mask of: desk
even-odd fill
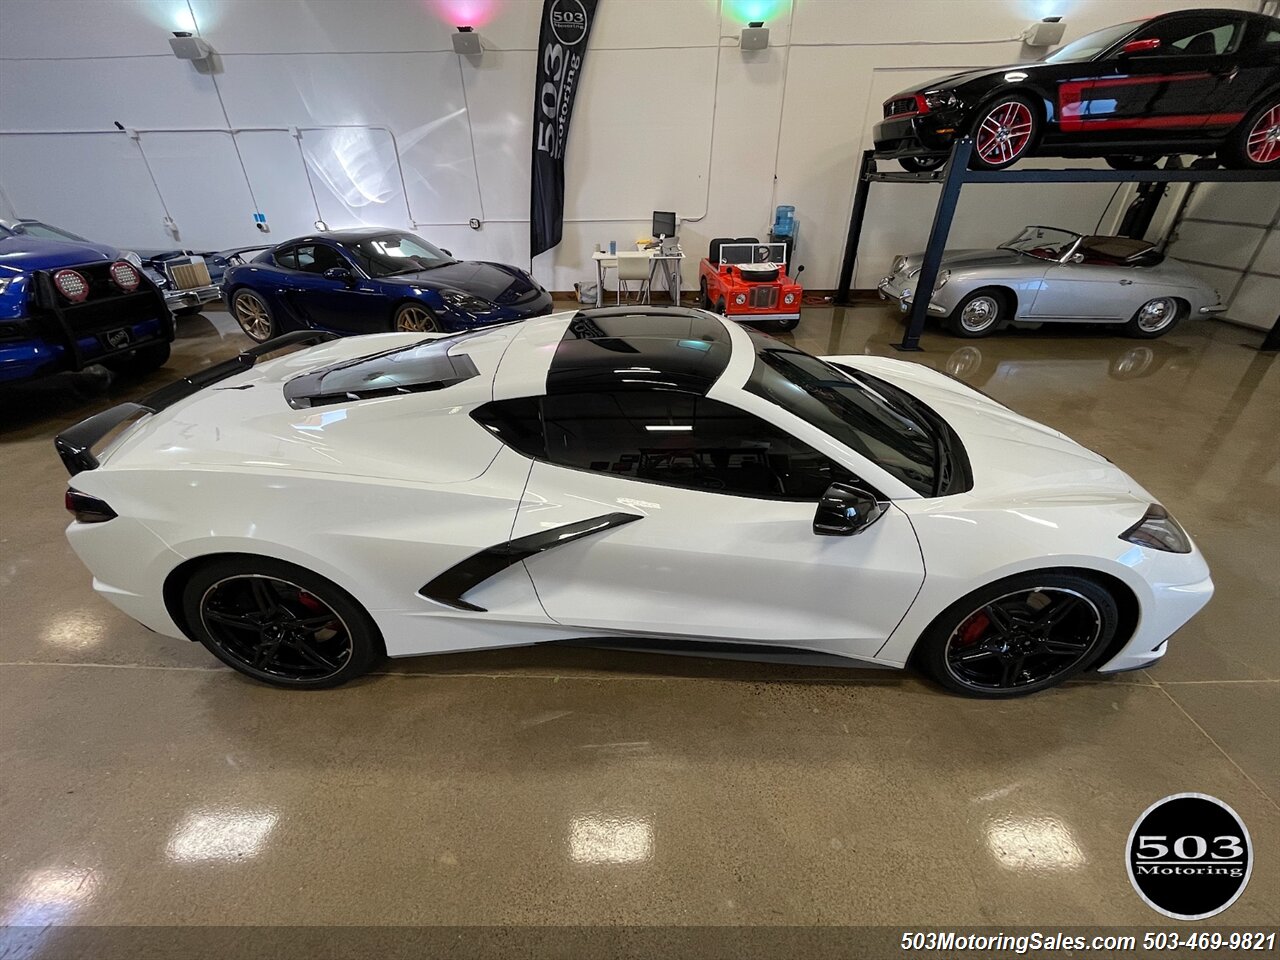
[[[674,304],[679,305],[681,296],[681,263],[684,257],[682,250],[674,254],[662,254],[659,247],[645,251],[636,251],[647,253],[652,261],[650,272],[650,299],[652,295],[652,282],[654,269],[661,268],[668,290],[672,297]],[[604,306],[604,277],[606,268],[610,266],[617,268],[617,253],[611,254],[606,251],[595,251],[592,256],[597,268],[597,288],[596,307]]]

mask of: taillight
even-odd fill
[[[104,501],[99,498],[83,493],[72,488],[67,488],[64,501],[66,509],[72,514],[77,522],[84,523],[98,523],[108,521],[118,516],[113,509]]]
[[[82,302],[87,298],[89,291],[89,284],[83,275],[73,269],[60,269],[52,275],[54,284],[62,295],[72,302]]]
[[[121,260],[113,263],[110,268],[110,276],[115,285],[125,292],[132,292],[137,289],[141,282],[141,276],[135,267],[127,261]]]

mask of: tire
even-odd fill
[[[935,157],[904,157],[898,158],[898,163],[906,172],[915,173],[936,171],[946,164],[948,157],[944,155]]]
[[[727,318],[727,313],[726,311],[727,307],[725,299],[722,296],[717,302],[715,306],[715,312],[722,316]]]
[[[278,327],[270,307],[264,297],[249,288],[241,288],[234,293],[231,299],[231,312],[244,333],[257,343],[263,343],[277,335]]]
[[[230,555],[199,566],[181,590],[181,604],[188,632],[222,662],[254,680],[280,687],[317,689],[337,686],[365,674],[385,656],[385,646],[376,624],[357,601],[336,584],[304,568],[272,558]]]
[[[1248,112],[1244,120],[1228,137],[1219,155],[1228,167],[1247,169],[1280,169],[1280,98],[1272,96]]]
[[[393,316],[392,325],[392,330],[398,332],[408,332],[429,333],[444,332],[444,328],[439,319],[429,308],[419,302],[407,302],[398,306]]]
[[[1125,334],[1131,337],[1146,339],[1153,339],[1164,335],[1174,328],[1179,321],[1182,310],[1180,303],[1176,299],[1169,297],[1156,297],[1144,303],[1124,327]]]
[[[949,691],[969,697],[995,699],[1023,696],[1054,686],[1089,668],[1103,655],[1116,635],[1120,616],[1114,596],[1097,582],[1077,574],[1052,570],[1011,576],[974,591],[944,610],[921,636],[911,658],[922,670]]]
[[[701,277],[699,282],[700,290],[700,305],[702,309],[711,310],[713,306],[709,295],[707,281],[705,277]]]
[[[1031,153],[1038,142],[1041,126],[1038,106],[1026,96],[1015,94],[998,97],[979,108],[972,130],[974,146],[969,165],[972,170],[998,170],[1009,166]]]
[[[1122,171],[1133,170],[1148,170],[1156,168],[1159,158],[1152,156],[1118,155],[1108,155],[1104,159],[1107,165],[1113,169]]]
[[[1008,296],[1004,291],[994,288],[980,288],[963,298],[948,318],[945,325],[952,334],[965,338],[978,338],[987,336],[996,331],[1014,313]]]
[[[103,360],[102,365],[114,372],[127,375],[140,375],[149,373],[163,366],[169,359],[172,349],[167,341],[137,348],[131,353]]]
[[[775,328],[781,331],[789,331],[793,330],[798,326],[799,320],[798,317],[794,319],[777,320],[774,324]]]

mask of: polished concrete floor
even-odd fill
[[[182,320],[173,361],[144,382],[67,375],[0,393],[0,923],[31,926],[70,924],[694,924],[1170,924],[1137,899],[1125,875],[1123,845],[1137,814],[1160,797],[1189,790],[1217,795],[1243,815],[1258,855],[1245,895],[1213,924],[1277,924],[1280,909],[1280,370],[1252,332],[1209,322],[1190,322],[1160,341],[1140,342],[1082,331],[1015,333],[973,343],[930,331],[917,361],[945,369],[1112,458],[1157,494],[1200,540],[1219,590],[1210,607],[1175,638],[1165,662],[1147,672],[1081,682],[1008,704],[955,699],[908,673],[765,666],[551,647],[397,661],[380,674],[331,692],[287,693],[254,684],[221,667],[198,646],[151,635],[98,598],[64,539],[63,472],[49,441],[62,426],[242,349],[247,343],[222,311]],[[881,307],[808,308],[794,340],[812,352],[890,354],[897,318]]]

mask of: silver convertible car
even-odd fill
[[[1045,322],[1080,322],[1123,325],[1125,334],[1149,339],[1165,334],[1186,317],[1224,311],[1219,293],[1145,241],[1113,236],[1086,236],[1053,227],[1027,226],[1011,240],[992,250],[946,251],[928,307],[929,315],[944,318],[945,326],[956,335],[970,338],[986,336],[1008,325],[1038,325]],[[920,253],[896,257],[891,273],[877,285],[881,298],[896,300],[904,314],[909,311],[924,256]]]

